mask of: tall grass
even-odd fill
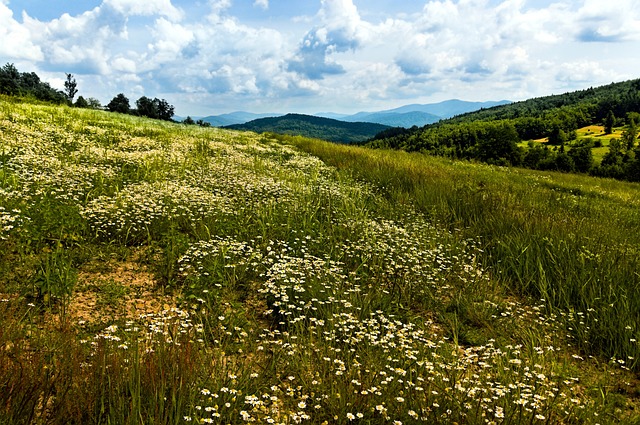
[[[554,281],[573,248],[557,241],[563,226],[555,222],[534,246],[529,236],[546,214],[564,208],[576,184],[536,175],[377,151],[368,151],[293,138],[278,141],[274,136],[190,127],[100,112],[0,100],[0,226],[0,423],[93,423],[98,424],[255,423],[612,423],[635,420],[629,359],[618,356],[615,366],[580,352],[599,352],[582,341],[594,341],[590,322],[606,314],[576,307],[580,294],[570,294],[572,305],[559,302],[567,296]],[[606,202],[635,193],[610,186],[604,192],[584,186],[580,192],[605,199],[598,209],[579,201],[574,208],[626,222],[608,211]],[[536,202],[521,204],[527,182],[535,184]],[[625,231],[597,234],[601,243],[620,240]],[[584,245],[585,263],[604,257],[590,245]],[[529,261],[507,264],[514,251]],[[537,253],[550,251],[554,260],[535,259]],[[634,328],[623,330],[635,339]],[[557,213],[559,219],[579,220]]]
[[[290,142],[330,164],[378,186],[392,203],[409,203],[442,224],[459,230],[466,236],[480,237],[483,243],[482,262],[492,270],[494,277],[503,281],[517,293],[543,300],[550,310],[566,315],[577,323],[569,329],[578,345],[585,353],[626,360],[631,367],[636,368],[640,357],[640,328],[640,298],[637,291],[640,286],[640,195],[640,185],[582,176],[493,167],[471,163],[455,162],[420,155],[333,145],[301,138],[285,138]]]

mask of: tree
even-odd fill
[[[11,95],[16,95],[20,94],[20,74],[14,64],[6,63],[0,70],[0,93]]]
[[[162,99],[162,100],[155,98],[153,102],[156,107],[157,114],[157,118],[164,120],[170,121],[174,114],[174,110],[175,110],[174,106],[169,104],[166,100]]]
[[[147,117],[152,118],[158,118],[158,114],[156,106],[153,100],[145,96],[141,96],[136,102],[136,106],[138,115]]]
[[[517,144],[519,137],[514,125],[510,122],[502,122],[497,124],[491,124],[487,126],[486,130],[475,147],[476,153],[476,157],[482,161],[492,163],[500,164],[505,162],[511,165],[520,165],[522,162],[523,154],[522,150],[518,148]]]
[[[573,172],[575,167],[573,159],[566,153],[562,152],[557,154],[555,162],[556,167],[560,171],[567,172]]]
[[[88,105],[89,108],[94,109],[102,109],[102,107],[101,103],[98,99],[91,97],[87,99]]]
[[[67,98],[68,101],[72,103],[74,98],[78,91],[77,88],[77,84],[75,79],[72,74],[70,74],[66,73],[66,80],[64,83],[64,93]]]
[[[575,146],[569,150],[568,154],[573,161],[576,171],[580,172],[585,173],[589,172],[593,165],[593,154],[592,150],[593,144],[590,140],[578,146]]]
[[[136,101],[137,111],[139,115],[148,117],[150,118],[170,121],[174,113],[174,106],[169,104],[166,100],[155,98],[152,100],[145,96],[143,96]]]
[[[616,118],[612,110],[609,110],[605,119],[604,124],[604,128],[605,134],[611,134],[613,131],[613,126],[614,128]]]
[[[625,148],[629,151],[633,149],[638,133],[638,128],[636,123],[633,117],[629,118],[629,123],[622,134],[622,140]]]
[[[111,100],[107,106],[107,108],[110,112],[129,113],[130,109],[130,105],[128,99],[124,94],[120,93]]]
[[[197,123],[189,116],[187,116],[186,119],[185,119],[181,122],[186,125],[194,125]]]
[[[82,108],[87,108],[89,107],[89,103],[87,101],[83,96],[79,96],[75,103],[75,107]]]

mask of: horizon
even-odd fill
[[[435,105],[453,101],[457,101],[461,102],[470,103],[507,102],[512,103],[515,102],[507,99],[479,101],[469,101],[455,98],[457,99],[446,99],[438,102],[420,103],[410,103],[397,106],[399,107],[382,110],[362,110],[351,113],[342,113],[331,111],[319,111],[307,113],[307,112],[288,111],[284,112],[280,111],[256,112],[245,110],[236,110],[207,115],[184,115],[176,114],[176,116],[183,118],[189,116],[192,118],[205,118],[213,116],[224,116],[236,114],[250,114],[259,115],[268,114],[274,117],[287,115],[290,114],[296,114],[314,116],[322,116],[322,114],[331,114],[340,115],[347,117],[363,113],[392,113],[393,110],[404,107],[414,106]]]
[[[531,98],[580,90],[639,77],[640,59],[629,53],[640,49],[640,11],[633,0],[621,0],[603,9],[597,0],[482,0],[412,0],[400,3],[383,0],[327,0],[293,3],[282,0],[214,0],[191,2],[184,0],[85,0],[81,2],[51,2],[47,0],[0,0],[0,63],[14,63],[21,72],[35,72],[54,87],[62,88],[66,73],[72,73],[78,82],[79,96],[98,98],[104,105],[120,92],[133,101],[143,96],[163,98],[176,107],[176,116],[212,116],[241,111],[259,114],[280,111],[313,115],[323,111],[341,114],[387,110],[411,104],[430,104],[453,99],[475,102],[507,100],[515,102]]]

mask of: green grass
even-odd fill
[[[294,137],[240,133],[180,125],[100,112],[26,103],[0,97],[0,389],[0,423],[156,424],[193,423],[470,423],[635,423],[637,399],[638,304],[633,292],[638,283],[638,185],[576,176],[497,168],[395,152],[374,151]]]
[[[480,237],[484,245],[483,261],[493,272],[494,276],[519,294],[544,300],[549,309],[567,314],[581,314],[585,323],[572,329],[577,345],[587,353],[627,359],[634,368],[640,352],[637,343],[640,303],[636,293],[640,280],[638,272],[640,237],[636,230],[640,224],[640,185],[575,175],[493,167],[395,152],[375,151],[333,146],[301,140],[297,143],[305,150],[318,156],[328,163],[347,170],[384,188],[387,198],[394,203],[409,202],[438,222],[471,237]]]

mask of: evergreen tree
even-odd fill
[[[604,128],[605,134],[611,134],[613,131],[613,126],[614,128],[616,118],[612,110],[609,110],[605,119],[604,124]]]
[[[622,134],[622,140],[625,148],[629,151],[633,149],[638,133],[638,128],[636,123],[633,117],[629,119],[629,123]]]
[[[66,80],[64,83],[64,93],[67,99],[70,103],[72,103],[74,98],[78,91],[77,88],[77,84],[75,79],[72,74],[70,74],[66,73]]]

